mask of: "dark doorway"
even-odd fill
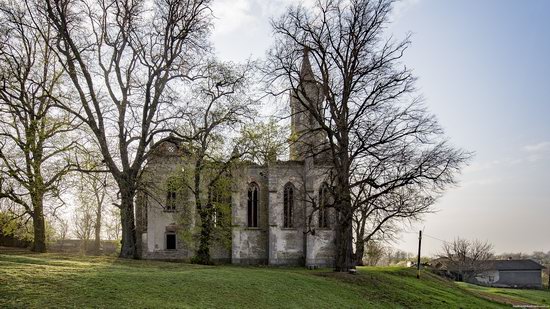
[[[166,234],[166,249],[169,250],[175,250],[176,248],[176,235],[174,234]]]

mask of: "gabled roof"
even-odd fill
[[[183,147],[183,139],[172,135],[170,135],[164,138],[163,138],[151,145],[151,157],[179,157],[190,154],[189,150]]]
[[[489,261],[491,264],[491,268],[497,270],[538,270],[546,268],[534,260],[528,259],[523,259],[521,260],[493,260]]]

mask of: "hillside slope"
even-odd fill
[[[0,250],[0,303],[2,307],[41,308],[93,307],[114,308],[187,308],[195,307],[226,308],[375,308],[500,308],[498,304],[479,298],[452,283],[426,273],[418,281],[413,270],[401,268],[361,268],[358,275],[337,274],[327,270],[310,271],[300,268],[277,268],[221,266],[203,266],[165,262],[122,260],[110,257],[88,257],[22,253],[3,254]]]

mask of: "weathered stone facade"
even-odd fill
[[[264,167],[249,163],[231,172],[231,248],[222,244],[213,244],[211,254],[213,261],[247,264],[333,266],[335,249],[334,212],[327,208],[320,217],[321,210],[317,210],[330,165],[320,156],[307,154],[317,150],[326,140],[318,133],[306,137],[314,123],[298,102],[297,95],[291,95],[292,132],[297,138],[290,146],[291,160],[273,162]],[[178,231],[194,228],[195,212],[192,195],[183,193],[176,196],[176,208],[170,207],[171,200],[168,177],[189,167],[189,156],[175,140],[168,139],[158,145],[158,149],[148,162],[144,177],[149,194],[139,196],[136,213],[138,238],[140,240],[142,257],[149,259],[171,259],[190,260],[195,253],[189,241],[182,241]],[[313,80],[306,53],[301,69],[306,91],[319,98],[317,86]],[[176,234],[176,246],[170,243],[173,239]]]
[[[316,201],[327,170],[327,166],[312,167],[304,161],[279,161],[266,167],[254,166],[249,166],[240,170],[236,177],[236,186],[232,196],[232,236],[232,263],[237,264],[301,265],[332,266],[334,259],[334,234],[332,216],[329,215],[329,223],[327,227],[318,227],[319,218],[317,212],[313,212],[313,205],[312,201]],[[259,222],[258,227],[249,227],[247,223],[248,189],[250,183],[259,184]],[[293,207],[290,226],[285,227],[284,222],[284,186],[291,186],[293,190]],[[311,225],[307,222],[311,215]]]

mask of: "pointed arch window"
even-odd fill
[[[248,188],[248,227],[258,227],[258,212],[259,192],[259,188],[257,184],[255,183],[251,183]]]
[[[166,202],[165,211],[169,212],[173,212],[176,211],[177,202],[176,197],[176,193],[175,189],[170,189],[167,191]]]
[[[294,196],[295,198],[294,191],[294,187],[291,183],[287,183],[284,188],[284,194],[283,198],[284,198],[283,204],[284,204],[283,227],[286,228],[292,228],[293,226],[294,201]]]
[[[320,186],[319,193],[319,217],[318,215],[319,221],[318,226],[322,228],[328,228],[329,226],[328,218],[329,196],[329,191],[328,187],[325,182]]]
[[[177,184],[178,180],[177,179],[173,177],[169,177],[166,181],[166,197],[164,207],[164,211],[167,212],[175,212],[178,208],[178,201],[182,201],[180,196],[178,196],[180,191]]]

